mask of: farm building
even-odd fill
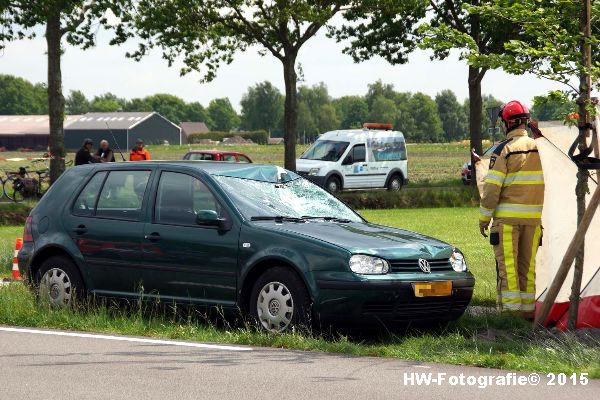
[[[103,139],[108,140],[113,148],[120,147],[123,151],[134,147],[136,139],[141,138],[147,144],[162,144],[166,142],[175,145],[181,144],[181,133],[180,128],[156,112],[112,112],[110,113],[87,113],[74,122],[65,127],[65,147],[70,150],[78,149],[86,137],[92,139],[96,145]]]
[[[46,115],[6,115],[0,117],[0,147],[9,150],[28,149],[45,151],[48,145],[49,131],[49,117]],[[82,117],[79,115],[67,116],[64,125],[65,127]]]
[[[206,133],[210,131],[206,124],[203,122],[181,122],[180,124],[182,139],[182,144],[188,143],[187,139],[189,135],[199,133]]]

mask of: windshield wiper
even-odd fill
[[[352,222],[351,220],[347,219],[334,217],[326,216],[302,216],[302,219],[322,219],[325,221],[331,221],[341,223],[348,223]]]
[[[287,216],[252,216],[250,221],[275,221],[276,223],[289,222],[293,222],[302,223],[306,222],[304,218],[300,218]]]

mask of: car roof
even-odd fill
[[[268,164],[240,163],[230,163],[217,161],[199,160],[153,160],[151,161],[133,161],[106,163],[101,163],[82,165],[73,168],[83,169],[84,168],[113,169],[118,170],[127,169],[127,166],[135,167],[135,169],[143,169],[144,167],[167,166],[181,166],[190,167],[207,173],[213,175],[218,175],[226,173],[234,173],[241,177],[245,172],[252,173],[261,170],[276,170],[282,172],[288,171],[276,165]]]
[[[364,140],[368,138],[391,137],[404,137],[403,133],[399,131],[386,130],[368,129],[351,129],[347,130],[341,130],[331,131],[324,133],[318,137],[318,140],[338,140],[351,141]]]
[[[197,154],[227,154],[244,155],[244,154],[239,152],[233,151],[213,150],[192,150],[187,153],[188,154],[192,153]]]

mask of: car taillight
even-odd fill
[[[26,218],[23,236],[23,241],[26,242],[33,242],[32,229],[32,218],[33,217],[29,216]]]

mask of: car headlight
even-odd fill
[[[467,270],[467,265],[464,256],[460,250],[456,249],[454,249],[452,255],[449,260],[454,271],[459,272],[466,272]]]
[[[320,170],[320,168],[311,168],[309,171],[309,175],[313,176],[318,174]]]
[[[389,270],[389,264],[386,260],[376,257],[365,255],[353,255],[350,259],[349,264],[350,268],[354,273],[359,274],[386,274]]]

